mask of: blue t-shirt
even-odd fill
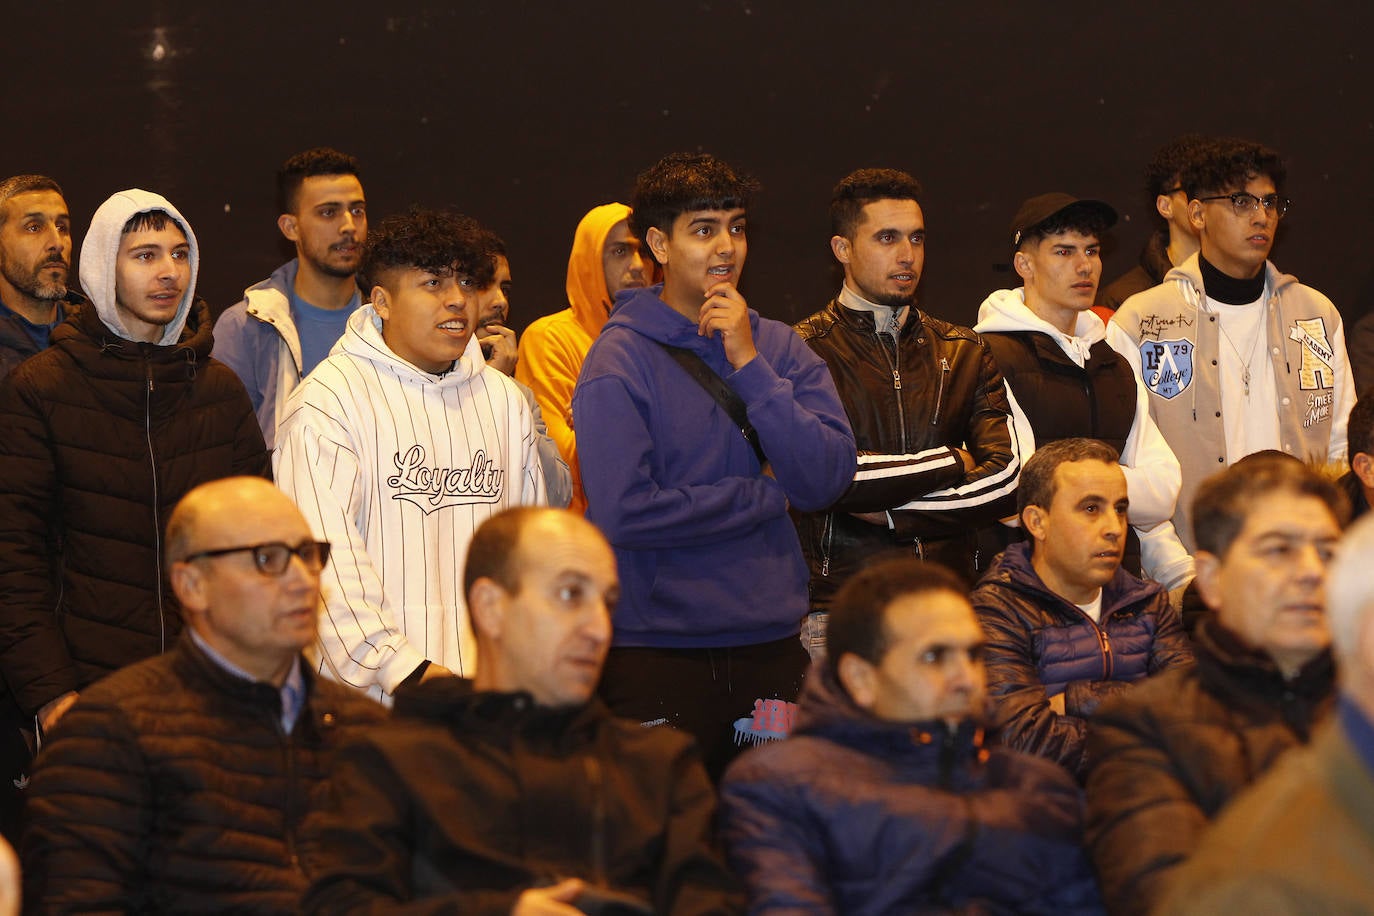
[[[360,304],[360,295],[356,291],[346,307],[335,310],[318,308],[301,299],[292,288],[290,292],[290,308],[300,340],[302,361],[302,375],[307,375],[326,357],[336,342],[343,336],[350,315]]]
[[[55,321],[45,324],[35,324],[29,321],[25,316],[13,311],[0,302],[0,316],[16,318],[16,323],[33,342],[37,351],[42,351],[48,347],[52,330],[66,318],[65,303],[61,300],[56,300]]]

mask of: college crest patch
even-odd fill
[[[1193,363],[1195,344],[1187,339],[1171,340],[1143,341],[1139,346],[1143,378],[1147,388],[1156,395],[1165,399],[1173,399],[1187,389],[1193,380]]]
[[[1301,390],[1307,391],[1334,388],[1334,374],[1332,366],[1334,354],[1321,317],[1297,320],[1289,331],[1289,338],[1301,344],[1301,360],[1299,378]]]

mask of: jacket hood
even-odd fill
[[[603,262],[603,251],[605,240],[614,226],[629,217],[630,207],[620,203],[610,203],[593,208],[582,218],[576,230],[573,247],[568,262],[566,289],[570,307],[576,319],[592,338],[598,336],[610,313],[613,303],[605,278]]]
[[[1010,589],[1039,597],[1038,603],[1050,610],[1058,610],[1077,616],[1082,614],[1077,607],[1066,599],[1049,590],[1032,565],[1030,542],[1020,542],[1010,546],[996,558],[977,586],[989,585]],[[1116,610],[1136,603],[1148,597],[1150,593],[1163,588],[1159,584],[1135,577],[1119,566],[1112,580],[1104,587],[1100,619],[1104,621]]]
[[[162,211],[175,220],[184,231],[190,248],[190,274],[187,286],[174,317],[164,328],[162,336],[156,343],[162,346],[174,344],[179,340],[194,298],[198,274],[199,253],[197,240],[189,223],[175,207],[161,195],[139,189],[128,189],[114,194],[103,203],[94,214],[80,251],[80,274],[82,285],[102,322],[111,332],[126,340],[134,340],[116,309],[116,264],[123,226],[132,216],[149,211]]]
[[[705,338],[698,334],[698,324],[682,316],[661,298],[663,287],[661,283],[647,288],[623,291],[616,297],[615,309],[605,327],[621,326],[657,342],[692,350],[705,358],[723,359],[723,345],[716,334]],[[751,306],[748,310],[751,328],[756,338],[759,333],[759,315]]]
[[[439,377],[413,365],[394,353],[384,340],[382,333],[382,320],[369,302],[355,310],[348,320],[345,333],[330,351],[331,356],[342,352],[389,368],[403,378],[414,382],[444,385],[459,384],[470,380],[485,369],[486,365],[476,333],[472,334],[464,351],[450,371]]]
[[[1092,345],[1105,339],[1106,328],[1101,318],[1088,308],[1078,314],[1073,337],[1067,335],[1033,312],[1024,302],[1024,288],[997,290],[989,295],[980,306],[977,324],[972,329],[979,333],[1002,332],[1037,332],[1046,334],[1055,340],[1066,354],[1081,366],[1087,361]]]
[[[1176,283],[1182,296],[1189,305],[1202,311],[1209,311],[1199,260],[1201,255],[1199,251],[1192,255],[1182,264],[1171,268],[1163,279],[1165,283]],[[1284,287],[1298,282],[1298,278],[1294,275],[1282,273],[1271,261],[1265,261],[1265,275],[1266,273],[1265,296],[1274,296]]]

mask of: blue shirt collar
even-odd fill
[[[1370,771],[1374,771],[1374,725],[1363,711],[1352,699],[1342,692],[1338,700],[1338,712],[1339,722],[1348,739],[1365,765]]]
[[[284,732],[288,734],[292,731],[305,701],[305,684],[299,656],[293,659],[292,665],[283,684],[279,689],[281,700],[281,722]],[[188,630],[194,643],[208,658],[224,671],[237,678],[257,684],[260,680],[236,665],[217,652],[192,628]]]

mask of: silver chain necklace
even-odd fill
[[[1250,366],[1254,356],[1258,340],[1265,330],[1263,313],[1261,312],[1256,330],[1252,337],[1248,351],[1248,355],[1243,357],[1227,332],[1219,316],[1218,317],[1218,328],[1242,365],[1243,396],[1249,399],[1250,393],[1251,373]]]

